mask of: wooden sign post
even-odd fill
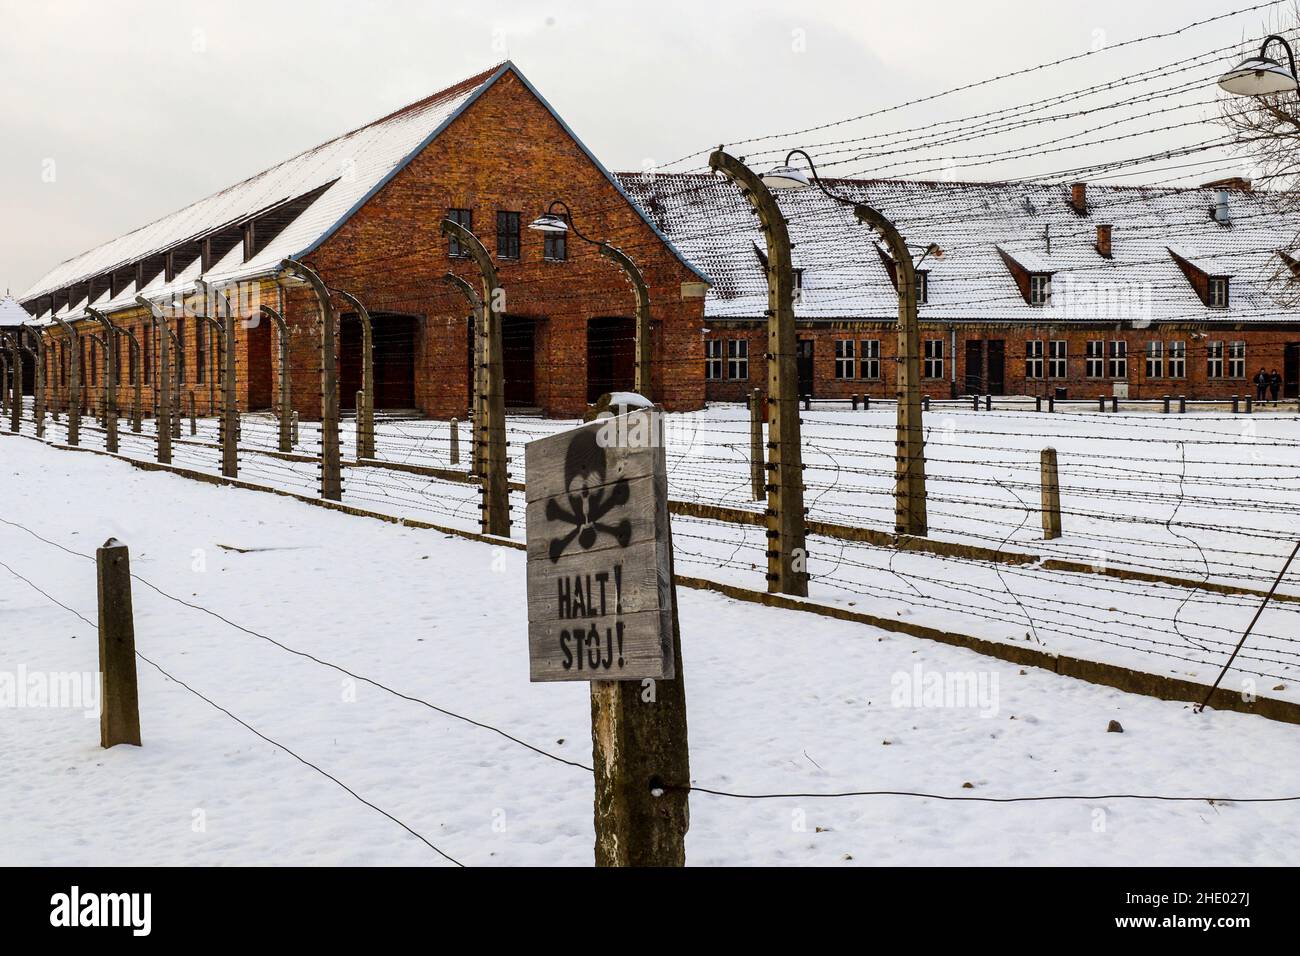
[[[685,699],[667,503],[667,472],[661,413],[651,407],[635,407],[627,395],[626,411],[529,444],[526,449],[529,644],[531,681],[591,681],[597,866],[683,866],[689,780]]]

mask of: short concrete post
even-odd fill
[[[930,396],[926,395],[922,397],[922,403],[923,411],[928,412],[930,409]]]
[[[765,416],[761,400],[761,393],[759,389],[754,389],[751,394],[750,409],[750,444],[752,497],[756,500],[761,500],[766,497],[765,466],[763,436],[763,420]]]
[[[1100,412],[1105,412],[1106,408],[1105,403],[1105,396],[1103,395],[1098,398]]]
[[[96,553],[98,596],[99,659],[102,678],[101,707],[101,746],[105,749],[121,743],[141,746],[136,669],[129,548],[115,539],[109,539]]]
[[[972,410],[979,411],[979,395],[972,395]]]
[[[1111,408],[1112,412],[1118,412],[1119,408],[1117,396],[1112,396],[1111,401]]]
[[[1057,455],[1055,448],[1044,448],[1041,454],[1041,498],[1042,524],[1045,539],[1053,539],[1061,537],[1062,531]]]
[[[295,449],[299,442],[299,416],[297,411],[293,411],[291,421],[291,433],[292,443]]]
[[[992,410],[992,395],[985,395],[985,408],[988,412]]]
[[[1163,398],[1163,414],[1169,414],[1171,410],[1171,397],[1166,394]]]
[[[811,395],[804,395],[804,411],[811,411]]]
[[[1053,396],[1049,396],[1047,410],[1049,414],[1054,412],[1054,401],[1055,401]]]
[[[1254,399],[1249,395],[1245,395],[1245,414],[1253,414],[1253,409]]]
[[[452,418],[449,423],[450,449],[449,459],[451,465],[458,465],[460,461],[459,436],[459,424],[457,418]]]
[[[869,394],[863,394],[863,411],[870,411],[870,405],[871,399]]]
[[[189,393],[190,425],[190,436],[197,436],[197,409],[195,393],[192,389]]]
[[[851,405],[853,411],[857,411],[859,403],[859,397],[856,393],[851,395]]]
[[[1186,396],[1179,396],[1179,414],[1185,414],[1187,410],[1187,400]]]
[[[1237,395],[1232,395],[1232,414],[1240,414],[1240,397]]]

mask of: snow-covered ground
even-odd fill
[[[1186,414],[1135,411],[1104,414],[1081,404],[1051,414],[1035,412],[1032,402],[1004,401],[999,411],[974,411],[966,403],[936,403],[926,417],[931,537],[960,543],[1266,590],[1275,578],[1300,531],[1300,425],[1293,403],[1247,415],[1197,406]],[[1026,643],[1055,652],[1211,683],[1256,610],[1260,598],[1023,565],[967,560],[815,536],[809,538],[811,599],[1001,642]],[[808,503],[812,519],[892,531],[894,408],[876,402],[869,411],[829,405],[803,412]],[[760,510],[749,496],[747,411],[739,406],[717,405],[698,413],[668,416],[670,494],[676,499]],[[348,467],[344,473],[344,502],[358,507],[460,528],[478,528],[479,499],[476,485],[377,467]],[[678,570],[685,574],[761,589],[765,586],[765,529],[677,515],[673,521]],[[1250,685],[1265,694],[1300,701],[1300,603],[1275,603],[1264,613],[1225,686]],[[240,478],[315,496],[320,474],[315,461],[286,461],[256,451],[276,448],[276,424],[267,416],[246,416],[241,437]],[[386,461],[451,468],[449,426],[445,421],[380,421],[376,455]],[[1059,450],[1064,537],[1044,542],[1038,510],[1040,455],[1046,445]],[[191,440],[188,420],[174,449],[175,464],[212,473],[219,471],[215,422],[206,420]],[[516,416],[509,421],[512,479],[523,480],[523,445],[574,423]],[[142,436],[123,431],[122,450],[132,457],[153,459],[152,421]],[[297,451],[312,455],[320,443],[315,425],[302,423]],[[461,471],[466,470],[470,447],[468,425],[460,423]],[[82,445],[102,448],[103,435],[87,420]],[[1300,594],[1299,566],[1281,583],[1282,594]],[[516,537],[522,537],[523,495],[513,495]],[[344,456],[353,454],[354,424],[344,421]],[[61,441],[64,426],[51,423],[46,437]]]
[[[139,664],[143,748],[98,749],[98,724],[76,707],[0,709],[0,863],[129,864],[172,863],[445,864],[433,850],[341,788],[340,783],[467,865],[591,864],[592,777],[483,729],[384,691],[161,595],[139,580],[134,589],[138,650],[190,690]],[[591,757],[587,688],[579,684],[533,685],[528,680],[522,553],[320,509],[278,496],[215,486],[0,436],[0,518],[23,525],[0,524],[0,595],[0,672],[44,676],[96,670],[95,615],[95,567],[86,556],[111,535],[131,545],[134,572],[161,591],[412,697],[504,730],[554,755],[586,764]],[[1295,727],[1247,715],[1190,709],[990,660],[967,651],[797,612],[771,609],[680,588],[693,781],[700,786],[748,793],[898,790],[981,797],[1138,793],[1224,797],[1300,795],[1300,742]],[[692,794],[689,864],[818,864],[1065,863],[1104,864],[1293,864],[1294,853],[1279,835],[1295,831],[1300,803],[1145,802],[1114,799],[998,804],[897,796],[747,800]],[[975,702],[908,700],[904,690],[967,674],[981,692]],[[337,779],[332,781],[221,712],[197,693]]]

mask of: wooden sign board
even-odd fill
[[[656,410],[643,410],[596,421],[526,445],[527,569],[530,669],[531,681],[672,679],[675,675],[672,634],[672,599],[666,457],[662,437],[662,415]]]

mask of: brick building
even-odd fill
[[[179,344],[180,391],[207,413],[217,402],[212,332],[199,315],[217,310],[196,293],[199,278],[224,289],[240,317],[235,360],[239,406],[246,411],[270,407],[279,361],[278,331],[257,318],[260,303],[279,309],[287,320],[293,404],[304,419],[319,415],[319,329],[316,299],[304,285],[281,285],[274,278],[284,257],[304,260],[330,287],[359,297],[375,320],[376,408],[463,417],[469,405],[472,328],[465,299],[443,279],[448,270],[477,281],[475,264],[439,233],[448,215],[470,227],[495,258],[505,295],[503,332],[507,405],[575,416],[598,394],[632,385],[634,298],[618,267],[573,235],[558,238],[526,228],[554,200],[564,200],[584,234],[613,242],[637,261],[651,290],[653,395],[670,409],[696,409],[706,400],[736,400],[764,382],[766,282],[759,224],[735,186],[706,174],[611,175],[513,64],[506,62],[57,266],[19,299],[53,342],[47,379],[52,404],[66,394],[71,328],[98,331],[85,310],[95,307],[137,337],[140,359],[119,339],[120,402],[128,402],[139,377],[149,407],[157,386],[157,334],[136,295],[162,305]],[[965,184],[846,180],[831,185],[846,197],[871,203],[897,222],[918,256],[932,243],[941,251],[921,261],[924,391],[935,396],[980,393],[1213,397],[1244,393],[1258,367],[1281,370],[1289,397],[1300,391],[1300,326],[1288,292],[1296,280],[1295,229],[1276,198],[1235,180],[1191,190],[1089,185]],[[897,303],[891,257],[849,210],[813,189],[777,195],[789,224],[801,286],[798,304],[801,391],[819,398],[893,394]],[[360,383],[360,323],[337,296],[341,405],[349,409]],[[92,336],[81,335],[83,402],[89,406],[104,389],[104,353]]]
[[[1246,181],[1230,180],[1195,189],[1005,183],[985,184],[842,180],[828,183],[837,194],[875,206],[898,225],[920,263],[923,391],[936,397],[964,394],[1096,395],[1223,397],[1246,393],[1259,367],[1280,370],[1288,397],[1300,394],[1300,273],[1295,246],[1300,223],[1273,195],[1252,191]],[[897,296],[893,260],[871,230],[817,189],[774,193],[789,224],[799,291],[796,304],[801,392],[820,398],[895,394]],[[706,382],[710,400],[739,400],[749,389],[765,387],[765,242],[748,204],[730,183],[706,175],[623,176],[623,185],[669,237],[714,280],[706,301]],[[933,242],[939,254],[921,256]]]
[[[64,394],[68,373],[67,334],[55,317],[79,330],[96,331],[85,310],[94,307],[137,336],[143,351],[138,370],[131,361],[129,344],[121,344],[119,400],[129,402],[136,374],[142,377],[148,407],[157,386],[156,333],[136,295],[162,304],[178,340],[183,393],[194,392],[201,413],[217,401],[210,329],[195,314],[219,308],[196,294],[196,278],[224,288],[238,316],[236,360],[238,403],[245,411],[270,407],[278,361],[277,331],[256,317],[263,302],[282,312],[289,328],[292,402],[304,419],[319,415],[319,338],[317,299],[303,284],[277,284],[278,265],[287,256],[307,262],[329,286],[360,298],[373,318],[376,406],[444,417],[465,415],[469,405],[471,321],[463,295],[443,280],[449,269],[478,283],[477,267],[440,235],[440,222],[449,215],[468,225],[495,257],[505,295],[503,330],[507,405],[570,415],[583,412],[590,397],[632,385],[634,294],[617,266],[574,237],[556,240],[526,228],[556,199],[566,202],[582,232],[620,247],[636,261],[650,289],[654,396],[671,409],[698,408],[704,400],[702,329],[705,278],[671,246],[523,75],[506,62],[56,267],[20,299],[58,344],[50,356],[52,399]],[[340,389],[347,409],[360,385],[360,322],[336,299],[341,316],[339,339]],[[81,336],[83,402],[91,405],[103,384],[103,355],[93,338]]]

